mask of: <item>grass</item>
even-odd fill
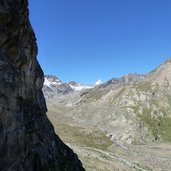
[[[153,171],[150,167],[146,166],[143,166],[138,163],[133,163],[138,167],[133,167],[135,168],[133,169],[136,169],[138,171],[142,171],[143,168],[145,170],[149,171]],[[139,167],[142,168],[142,169],[138,169],[136,168]]]
[[[92,127],[84,126],[80,124],[79,123],[75,124],[72,119],[62,114],[58,114],[53,111],[49,110],[48,114],[47,115],[49,119],[52,123],[54,127],[56,133],[62,140],[64,142],[74,146],[74,150],[78,155],[83,164],[84,168],[88,171],[88,170],[95,171],[95,170],[106,171],[114,170],[115,166],[112,164],[111,168],[113,169],[108,168],[108,162],[113,162],[109,159],[104,155],[101,156],[101,155],[97,153],[93,153],[93,156],[91,150],[85,151],[85,154],[79,151],[79,149],[84,149],[84,147],[88,147],[101,150],[108,151],[108,147],[110,147],[113,143],[105,134],[105,133],[98,130]]]
[[[96,90],[91,90],[86,94],[84,95],[83,99],[87,102],[89,103],[92,102],[96,101],[102,98],[103,95],[108,93],[109,91],[105,89],[101,90],[100,90],[94,89]]]
[[[160,128],[162,132],[162,134],[164,138],[165,141],[171,142],[171,118],[166,117],[162,117],[161,120],[161,124]]]
[[[150,83],[146,81],[147,82],[139,82],[135,84],[135,88],[141,90],[142,91],[146,91],[147,93],[150,89],[151,91],[151,84]]]
[[[137,115],[144,125],[146,127],[147,127],[151,134],[154,136],[155,140],[161,140],[165,142],[171,142],[171,118],[167,116],[171,116],[170,115],[168,112],[168,108],[161,107],[159,104],[159,101],[154,99],[151,99],[150,104],[150,106],[155,105],[157,108],[158,109],[154,115],[156,115],[159,113],[163,113],[163,116],[160,116],[154,117],[151,115],[152,111],[152,109],[150,108],[145,108],[145,106],[144,105],[143,109],[142,113],[139,113],[139,110],[140,106],[143,106],[143,104],[139,103],[137,106],[133,106],[131,107]],[[155,112],[154,110],[153,112]]]
[[[148,129],[155,138],[155,140],[158,140],[160,132],[159,134],[159,131],[158,127],[157,124],[158,126],[158,121],[155,119],[151,117],[151,110],[149,109],[144,109],[143,114],[139,115],[141,121],[143,121],[143,122]]]
[[[131,107],[134,111],[138,116],[140,120],[141,121],[143,122],[145,127],[147,127],[151,134],[154,136],[155,140],[161,140],[165,142],[171,142],[171,118],[168,116],[171,116],[171,113],[167,113],[169,112],[169,108],[171,109],[171,97],[169,96],[167,96],[169,107],[167,107],[162,106],[161,99],[156,99],[155,97],[151,96],[151,98],[149,101],[150,105],[148,106],[154,106],[156,107],[156,111],[154,109],[145,107],[144,102],[139,102],[137,106],[133,106]],[[136,84],[136,89],[137,87],[140,91],[144,91],[147,92],[152,91],[151,88],[150,83],[146,82],[144,83],[140,82]],[[139,113],[139,110],[142,105],[143,109],[142,113]],[[154,117],[151,115],[152,111],[154,112],[157,112],[153,114],[157,116],[155,117]],[[159,116],[158,114],[162,112],[163,116]],[[155,88],[158,89],[158,87]],[[170,58],[169,60],[171,60]],[[153,91],[155,91],[154,89]]]
[[[124,86],[114,97],[111,102],[113,104],[115,104],[117,99],[121,96],[122,96],[123,92],[124,94],[125,88]]]
[[[93,91],[95,92],[91,92],[85,96],[86,101],[89,102],[96,101],[100,99],[103,95],[103,93],[98,91]]]
[[[163,141],[167,142],[171,142],[171,118],[167,117],[167,116],[155,118],[151,116],[151,110],[149,109],[144,109],[143,114],[139,115],[140,119],[144,122],[145,125],[149,130],[155,138],[155,140],[160,140],[161,137]]]
[[[91,127],[91,128],[83,126],[73,124],[71,120],[69,121],[63,117],[63,118],[60,117],[53,113],[49,112],[48,115],[49,120],[51,121],[54,126],[55,130],[55,131],[61,138],[64,142],[80,146],[89,147],[99,149],[106,150],[112,145],[112,141],[107,137],[106,137],[105,133],[99,131],[94,128]]]

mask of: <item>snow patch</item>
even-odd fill
[[[97,80],[95,84],[96,86],[102,84],[104,82],[100,80]]]
[[[89,89],[93,88],[93,86],[79,85],[76,86],[70,85],[72,89],[74,89],[76,91],[80,91],[84,89]]]
[[[54,81],[50,84],[59,85],[63,84],[63,82],[59,80],[58,79],[55,83]]]
[[[44,85],[45,85],[51,88],[51,82],[45,77]]]

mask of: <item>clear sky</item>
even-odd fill
[[[171,56],[171,0],[29,0],[30,16],[31,22],[36,34],[39,50],[38,59],[43,69],[45,74],[52,74],[57,76],[64,81],[69,81],[74,80],[79,82],[88,84],[93,83],[99,79],[104,80],[108,80],[114,77],[118,77],[124,74],[135,72],[140,73],[146,73],[153,69]]]

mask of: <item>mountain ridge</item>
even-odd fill
[[[171,170],[171,145],[170,147],[171,139],[171,85],[170,83],[171,75],[168,71],[171,67],[171,63],[170,60],[165,62],[148,74],[133,77],[130,75],[119,80],[115,78],[110,80],[108,82],[90,89],[79,91],[74,91],[68,94],[64,94],[60,96],[55,96],[51,99],[47,99],[47,103],[49,111],[48,116],[55,126],[57,132],[59,131],[62,138],[66,142],[77,152],[83,163],[84,167],[88,170],[106,171],[117,170],[127,171],[140,170],[153,170],[157,171],[166,170]],[[57,117],[62,118],[63,122],[57,122]]]
[[[44,95],[49,98],[51,98],[55,96],[55,94],[60,94],[58,95],[63,94],[72,93],[74,91],[79,91],[93,88],[95,86],[87,85],[83,85],[79,83],[78,83],[75,81],[71,81],[67,83],[64,82],[60,80],[57,76],[53,75],[45,75],[45,77],[43,89]]]
[[[54,96],[54,94],[65,94],[70,93],[74,91],[80,91],[88,89],[92,89],[96,87],[103,87],[113,84],[111,85],[116,85],[129,84],[142,79],[146,77],[146,74],[141,74],[133,73],[131,74],[132,73],[125,75],[119,78],[112,78],[111,80],[104,82],[103,82],[100,80],[99,80],[93,85],[87,85],[81,84],[75,81],[71,81],[67,83],[64,82],[60,80],[57,76],[53,75],[45,75],[44,87],[43,88],[44,95],[48,97],[49,95],[49,98]]]
[[[169,110],[170,106],[169,100],[171,95],[170,85],[171,77],[171,63],[169,58],[167,61],[162,64],[154,71],[148,74],[128,74],[119,78],[114,78],[108,81],[89,90],[84,90],[75,94],[71,94],[67,96],[67,100],[63,97],[65,103],[63,107],[67,104],[71,106],[67,114],[76,118],[82,122],[87,122],[102,128],[102,126],[109,136],[110,134],[112,141],[118,141],[118,143],[142,143],[156,141],[170,141],[170,134],[167,139],[165,134],[169,134],[167,127],[162,119],[165,119],[165,117],[161,118]],[[160,119],[162,124],[160,127],[157,123]],[[97,113],[96,115],[92,115],[92,113]],[[154,116],[159,119],[153,119]],[[84,115],[80,114],[84,112]],[[72,101],[69,100],[71,97]],[[127,125],[129,128],[128,130]]]

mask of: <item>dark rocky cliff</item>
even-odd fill
[[[46,113],[47,110],[44,98],[42,92],[44,77],[43,73],[36,59],[37,51],[36,39],[28,18],[27,0],[0,0],[0,170],[3,171],[83,171],[82,165],[75,154],[55,135],[52,125],[47,118]]]

